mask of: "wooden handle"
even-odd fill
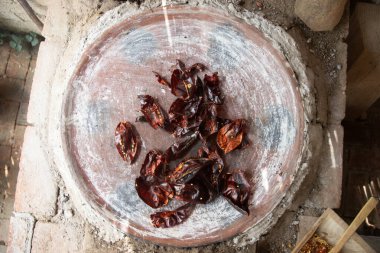
[[[358,228],[363,222],[366,218],[376,206],[378,202],[378,200],[373,197],[371,197],[363,207],[350,225],[345,231],[338,241],[336,245],[328,252],[331,253],[337,253],[342,249],[345,244],[355,232]]]

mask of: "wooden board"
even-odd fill
[[[303,238],[296,246],[291,253],[297,253],[308,240],[312,237],[314,233],[321,235],[325,238],[330,245],[335,245],[341,236],[348,226],[332,209],[327,209],[322,215],[315,223],[308,232]],[[376,253],[359,235],[355,233],[347,242],[340,253]]]

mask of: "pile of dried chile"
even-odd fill
[[[205,74],[203,80],[197,75],[207,68],[199,62],[187,68],[182,61],[177,60],[176,68],[172,71],[170,83],[158,73],[154,72],[159,84],[168,88],[177,99],[171,104],[169,112],[165,112],[158,102],[151,95],[139,95],[142,115],[136,118],[136,122],[145,122],[151,125],[154,129],[161,128],[174,136],[177,140],[164,151],[152,149],[148,152],[141,167],[140,175],[135,182],[136,191],[141,199],[152,208],[160,208],[165,206],[174,199],[187,203],[174,210],[156,212],[150,216],[153,226],[163,228],[172,227],[185,221],[191,214],[197,204],[206,204],[221,196],[227,199],[236,209],[245,214],[249,215],[249,199],[251,195],[251,185],[244,172],[238,169],[228,171],[224,161],[226,154],[244,148],[248,145],[246,120],[242,119],[233,120],[220,117],[218,113],[223,105],[223,100],[218,73],[210,75]],[[139,153],[141,143],[138,133],[130,122],[119,122],[115,132],[115,141],[118,152],[125,161],[131,164],[135,161]],[[195,146],[199,146],[196,153],[188,155]]]

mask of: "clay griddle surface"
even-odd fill
[[[165,10],[161,8],[125,20],[106,32],[84,53],[69,86],[65,106],[66,127],[65,132],[67,147],[77,180],[92,206],[124,232],[160,244],[179,246],[195,246],[227,239],[256,225],[278,205],[293,181],[302,147],[304,123],[302,102],[293,73],[283,55],[277,51],[259,30],[238,20],[207,8],[176,7]],[[221,197],[208,205],[198,205],[189,219],[181,225],[166,229],[157,229],[151,225],[149,215],[155,211],[140,200],[135,190],[134,182],[146,153],[152,148],[165,150],[175,139],[163,130],[155,130],[145,123],[134,123],[142,138],[142,149],[138,160],[131,166],[126,164],[118,154],[114,144],[114,130],[119,121],[125,120],[134,122],[140,108],[137,95],[150,94],[157,98],[166,111],[175,97],[157,83],[152,71],[156,71],[169,78],[169,68],[180,58],[188,65],[197,62],[205,63],[211,71],[218,71],[222,81],[222,90],[225,95],[224,108],[228,108],[225,113],[230,119],[245,118],[250,124],[249,139],[253,142],[249,148],[226,155],[229,168],[240,168],[250,173],[253,190],[250,207],[251,216],[242,215]]]

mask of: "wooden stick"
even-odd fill
[[[331,253],[337,253],[342,249],[345,244],[355,232],[358,228],[372,211],[376,206],[378,202],[378,200],[373,197],[371,197],[363,207],[350,225],[345,231],[338,241],[336,245],[328,252]]]
[[[36,15],[32,8],[31,7],[26,0],[17,0],[27,14],[31,19],[37,26],[40,31],[42,31],[43,27],[43,24]]]
[[[312,227],[297,244],[291,253],[298,253],[307,241],[311,238],[318,228],[326,218],[328,216],[332,213],[333,213],[333,210],[329,209],[327,209],[318,219],[313,225]]]

